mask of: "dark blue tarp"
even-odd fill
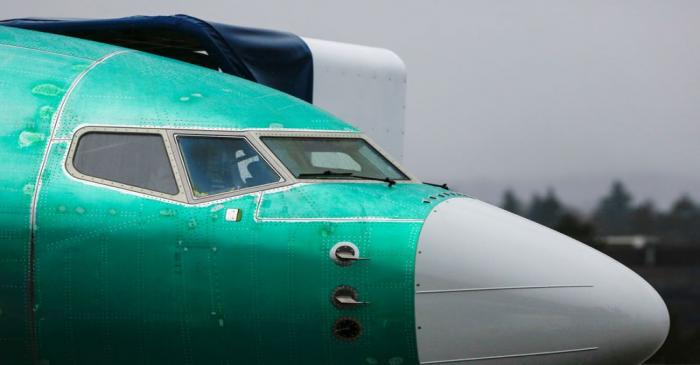
[[[64,35],[107,43],[148,52],[214,69],[269,86],[312,103],[313,85],[313,62],[311,53],[305,42],[299,37],[289,33],[241,27],[204,21],[187,15],[175,15],[173,16],[136,16],[123,18],[91,20],[35,19],[16,19],[0,21],[0,25],[11,26]]]

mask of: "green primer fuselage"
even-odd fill
[[[422,224],[434,204],[422,201],[442,190],[413,182],[392,186],[374,182],[297,183],[284,187],[198,204],[161,199],[79,180],[69,175],[64,166],[75,131],[86,126],[232,131],[273,129],[278,130],[359,133],[355,128],[312,106],[280,92],[224,74],[151,55],[91,42],[22,30],[0,27],[0,203],[0,363],[14,364],[417,364],[414,316],[414,252]],[[355,309],[339,309],[330,304],[331,291],[339,285],[352,285],[369,304]],[[354,243],[369,260],[342,267],[328,257],[331,247],[342,240]],[[353,317],[362,324],[362,334],[356,341],[342,341],[333,336],[332,325],[340,317]],[[225,221],[223,212],[231,207],[242,211],[240,222]]]

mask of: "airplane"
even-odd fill
[[[0,26],[0,168],[0,360],[4,364],[499,364],[629,364],[645,362],[663,343],[669,328],[669,316],[663,300],[650,285],[628,268],[585,244],[469,196],[421,182],[359,129],[304,101],[274,89],[221,72],[125,48],[46,33]]]

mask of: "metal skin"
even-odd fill
[[[415,264],[417,247],[445,247],[423,237],[423,223],[441,219],[434,210],[441,204],[476,200],[411,180],[390,187],[381,182],[333,181],[299,182],[280,171],[286,182],[280,186],[204,202],[163,198],[76,178],[70,174],[69,151],[81,129],[100,127],[153,128],[165,134],[177,131],[272,131],[363,134],[327,113],[280,92],[227,75],[162,58],[97,43],[22,30],[0,27],[0,165],[0,361],[4,364],[419,364],[436,353],[424,353],[425,344],[440,338],[421,335],[416,325],[428,326],[438,319],[415,312],[417,276],[433,269]],[[367,260],[341,266],[329,257],[329,251],[340,242],[351,242]],[[350,308],[334,307],[330,296],[338,286],[352,286],[365,305]],[[503,347],[490,342],[483,352],[505,356],[521,340],[481,326],[484,337],[502,339]],[[666,329],[635,326],[633,322],[650,320],[639,315],[615,323],[616,334],[629,334],[628,327],[663,341]],[[349,316],[361,324],[361,335],[351,342],[335,337],[333,324]],[[456,318],[490,321],[499,321],[498,313],[469,313],[469,305],[459,305],[451,311]],[[599,343],[601,357],[566,358],[624,363],[613,343]],[[601,305],[561,292],[561,304],[569,310]],[[545,315],[531,328],[530,336],[551,336]],[[485,279],[502,268],[483,265],[484,261],[468,263]],[[668,324],[667,314],[662,303],[643,315]],[[654,353],[659,341],[643,342],[635,362]],[[480,334],[444,330],[455,334],[458,348]],[[636,301],[658,301],[655,291],[631,293]],[[576,334],[576,326],[556,326],[556,335]],[[226,219],[228,209],[239,209],[240,221]],[[610,259],[606,264],[611,271],[628,270]],[[626,309],[613,302],[608,310],[623,313]],[[479,287],[479,281],[449,281]],[[547,231],[541,237],[561,239],[558,234]],[[458,245],[484,244],[473,238]],[[182,169],[178,170],[179,181],[187,181]],[[466,205],[459,209],[465,213],[475,209]],[[465,273],[457,269],[441,277]],[[452,239],[464,232],[454,228]],[[449,349],[437,357],[453,356]],[[556,353],[541,356],[555,360]],[[505,286],[509,275],[500,275]],[[532,244],[523,236],[522,246]],[[468,218],[459,229],[470,226]],[[485,223],[470,228],[479,231]]]
[[[577,241],[515,215],[474,199],[451,199],[438,204],[425,222],[420,235],[416,265],[416,315],[420,361],[426,364],[469,364],[482,362],[493,364],[634,364],[643,362],[663,344],[669,328],[669,319],[664,302],[651,286],[635,273],[609,257]]]

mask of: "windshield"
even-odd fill
[[[364,140],[360,138],[293,137],[292,137],[263,137],[262,140],[296,178],[316,179],[323,178],[345,179],[352,178],[405,180],[409,178],[392,164],[375,149]]]
[[[276,182],[280,181],[280,177],[273,170],[244,138],[224,137],[189,136],[178,136],[177,141],[180,147],[185,165],[195,197],[203,197]]]

